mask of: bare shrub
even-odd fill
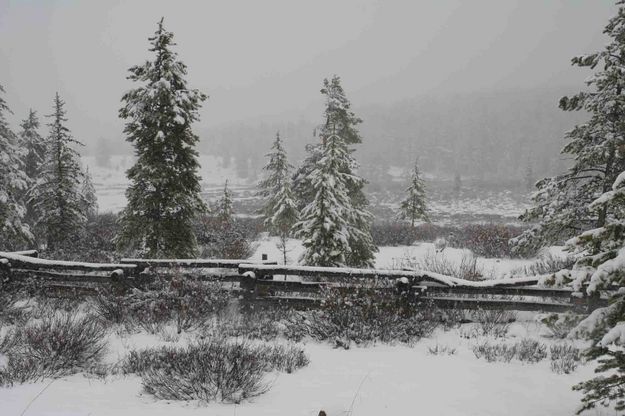
[[[295,346],[253,345],[246,342],[229,342],[223,339],[218,339],[194,344],[178,349],[166,347],[131,352],[123,367],[124,372],[141,374],[145,391],[158,398],[168,400],[188,400],[217,401],[239,403],[243,400],[260,395],[269,388],[263,380],[266,373],[275,370],[291,372],[308,364],[308,360],[303,351]]]
[[[478,261],[477,257],[470,252],[464,252],[459,262],[447,258],[444,253],[437,253],[429,250],[422,258],[406,257],[399,259],[395,259],[392,269],[417,269],[473,281],[482,280],[486,278],[491,277],[492,273],[487,273]]]
[[[569,344],[555,344],[550,346],[551,369],[554,373],[561,374],[569,374],[575,371],[580,362],[581,362],[582,356],[581,350]]]
[[[537,341],[533,339],[528,338],[524,338],[519,342],[515,344],[515,348],[516,354],[517,359],[523,362],[534,363],[541,361],[547,357],[547,349],[546,345]]]
[[[247,313],[241,313],[237,311],[232,311],[228,314],[222,315],[209,323],[204,327],[203,332],[207,337],[215,336],[232,337],[263,340],[266,341],[272,340],[280,336],[282,327],[281,329],[280,321],[283,317],[284,312],[276,309],[262,309]]]
[[[511,257],[511,247],[509,243],[510,239],[517,236],[522,232],[522,228],[499,224],[472,224],[464,227],[454,233],[454,237],[451,242],[452,246],[469,249],[474,253],[479,256],[491,258]]]
[[[487,310],[481,309],[477,309],[471,314],[475,322],[478,322],[482,335],[493,336],[499,338],[505,337],[509,330],[510,324],[516,320],[516,312],[499,309]]]
[[[44,317],[41,321],[29,324],[24,327],[17,327],[8,333],[2,343],[3,352],[8,356],[8,363],[6,367],[0,370],[0,378],[5,384],[20,383],[45,377],[53,377],[71,374],[89,367],[98,363],[105,349],[105,330],[93,316],[80,316],[74,313],[59,312],[51,317]]]
[[[95,310],[97,315],[103,319],[113,323],[123,323],[133,326],[137,326],[152,334],[162,333],[164,326],[171,322],[175,324],[178,333],[189,330],[201,328],[227,307],[230,300],[230,294],[217,282],[203,281],[192,276],[183,276],[178,274],[171,277],[160,275],[156,275],[155,279],[143,290],[134,289],[131,293],[124,294],[113,291],[103,291],[95,299]]]
[[[516,268],[512,271],[512,275],[533,276],[556,273],[557,272],[564,269],[571,269],[575,263],[576,260],[574,256],[557,256],[548,251],[543,251],[539,256],[537,260],[531,264]]]
[[[428,349],[428,353],[432,355],[454,355],[456,352],[456,348],[450,347],[451,346],[442,345],[437,343],[433,346],[429,346]]]
[[[483,358],[490,362],[498,362],[496,361],[509,362],[515,358],[522,362],[533,363],[539,362],[547,357],[547,349],[546,345],[532,339],[526,338],[512,345],[502,344],[492,344],[486,341],[473,347],[474,354],[478,359]]]
[[[490,344],[489,342],[485,342],[480,344],[475,345],[472,350],[477,359],[483,358],[489,362],[498,362],[496,361],[510,362],[515,356],[516,352],[514,347],[503,344]]]

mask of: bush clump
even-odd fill
[[[374,342],[390,343],[395,342],[409,343],[430,335],[438,324],[433,309],[424,303],[414,304],[406,294],[398,292],[389,282],[378,282],[328,287],[322,290],[322,305],[320,310],[301,313],[287,322],[287,333],[298,338],[308,336],[318,340],[331,340],[338,346],[348,348],[350,343],[367,344]]]
[[[302,349],[294,346],[270,345],[253,345],[246,342],[233,342],[222,339],[204,341],[181,348],[164,347],[131,352],[122,367],[124,373],[136,373],[142,376],[144,390],[160,399],[171,400],[199,400],[207,402],[213,401],[239,403],[243,400],[260,395],[269,389],[263,378],[266,373],[274,370],[291,372],[307,365],[309,361]]]
[[[106,331],[94,316],[86,315],[79,315],[75,313],[59,312],[53,315],[45,317],[40,321],[28,324],[23,327],[15,327],[8,332],[0,343],[1,351],[8,359],[7,365],[0,369],[0,385],[7,385],[32,381],[46,377],[56,377],[74,373],[86,369],[97,364],[101,359],[106,347],[105,340]]]

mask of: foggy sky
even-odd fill
[[[0,0],[0,82],[7,91],[5,98],[15,114],[9,119],[16,128],[31,106],[42,115],[51,113],[53,95],[57,90],[66,101],[70,128],[76,138],[88,143],[100,137],[120,139],[124,122],[117,117],[121,95],[133,85],[126,78],[128,68],[149,58],[147,38],[156,30],[156,22],[164,15],[166,28],[174,32],[178,55],[189,67],[189,85],[210,95],[201,112],[203,128],[241,120],[294,120],[314,117],[321,114],[321,80],[335,73],[342,77],[345,89],[355,106],[378,103],[388,103],[425,94],[432,95],[562,85],[579,89],[588,73],[570,66],[570,57],[600,48],[606,42],[601,30],[616,10],[613,0],[411,0],[399,1],[349,0],[268,0],[144,1]]]

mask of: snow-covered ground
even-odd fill
[[[463,258],[467,258],[471,256],[470,250],[451,248],[445,248],[442,253],[437,253],[433,244],[422,242],[411,246],[379,247],[379,251],[376,255],[375,267],[381,269],[390,269],[407,259],[412,263],[423,261],[425,257],[435,256],[442,260],[457,264],[461,262]],[[477,267],[484,271],[485,276],[492,277],[501,277],[521,267],[532,264],[536,259],[507,259],[485,258],[477,257]],[[262,234],[251,260],[262,260],[262,254],[267,254],[269,260],[273,260],[283,265],[283,254],[276,244],[279,240]],[[287,264],[297,264],[303,250],[301,243],[298,239],[288,239]],[[550,251],[555,255],[562,255],[562,249],[554,246]]]
[[[272,387],[267,393],[241,405],[209,403],[160,401],[143,392],[140,379],[136,376],[112,376],[103,380],[77,375],[56,380],[50,384],[50,380],[0,389],[1,415],[17,415],[112,416],[204,415],[221,416],[316,416],[322,408],[330,416],[354,415],[359,416],[403,415],[486,416],[571,416],[580,402],[580,393],[570,390],[573,384],[592,377],[592,365],[583,365],[570,375],[555,374],[550,369],[549,359],[535,364],[524,364],[514,360],[509,363],[489,363],[474,356],[471,347],[482,340],[463,338],[461,328],[445,332],[439,330],[429,338],[421,340],[414,347],[381,345],[366,348],[334,349],[328,345],[310,342],[303,345],[311,364],[291,374],[271,373],[266,380]],[[126,349],[164,343],[159,338],[145,335],[135,335],[112,343],[109,359],[114,360]],[[541,337],[539,326],[531,321],[513,324],[508,342],[529,336],[547,344],[553,341]],[[427,348],[438,345],[457,349],[454,355],[431,355]]]

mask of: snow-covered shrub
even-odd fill
[[[549,314],[541,318],[540,320],[547,328],[551,333],[553,337],[562,339],[566,338],[569,334],[579,323],[583,318],[583,316],[577,315],[569,312],[560,314],[557,313]]]
[[[308,359],[300,347],[264,344],[254,345],[240,341],[235,342],[222,339],[216,339],[195,344],[182,348],[164,347],[139,351],[132,351],[123,366],[124,373],[137,373],[142,376],[144,390],[158,398],[168,400],[193,400],[229,402],[239,403],[243,400],[262,394],[268,390],[268,386],[264,381],[265,374],[274,370],[291,372],[308,364]]]
[[[575,371],[581,360],[581,353],[580,349],[568,344],[555,344],[550,347],[551,370],[558,374],[569,374]]]
[[[387,282],[378,282],[368,281],[354,285],[326,288],[322,290],[322,305],[320,310],[300,315],[300,319],[291,323],[301,327],[300,331],[290,331],[299,335],[303,333],[319,340],[332,340],[337,346],[349,347],[350,343],[365,344],[378,341],[387,343],[398,342],[409,343],[430,335],[437,325],[434,308],[425,303],[415,304],[404,294],[396,292],[395,288]]]
[[[93,316],[62,312],[57,312],[53,317],[45,317],[41,320],[22,327],[14,327],[2,342],[3,353],[7,356],[8,362],[6,368],[0,368],[0,381],[4,384],[20,383],[46,377],[55,377],[73,373],[89,367],[99,362],[105,350],[105,330]]]

